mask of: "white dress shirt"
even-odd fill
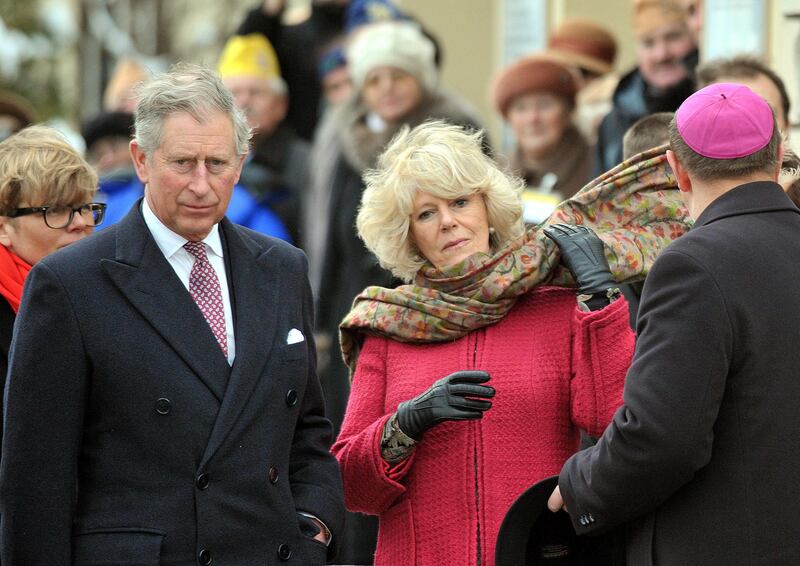
[[[142,211],[145,222],[159,248],[185,287],[189,291],[189,279],[191,270],[196,258],[182,247],[188,240],[170,230],[158,218],[150,208],[145,197],[142,201]],[[205,245],[209,262],[216,273],[219,280],[223,303],[227,338],[228,352],[227,359],[230,366],[235,358],[235,345],[231,302],[230,298],[223,253],[223,248],[219,233],[218,224],[215,224],[207,236],[202,240]]]

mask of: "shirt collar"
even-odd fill
[[[145,196],[142,200],[142,212],[144,219],[146,225],[150,231],[156,243],[166,258],[170,258],[177,252],[182,249],[184,245],[188,240],[174,232],[164,225],[151,209]],[[213,225],[208,235],[202,240],[210,250],[211,252],[220,257],[223,257],[223,250],[221,240],[219,233],[219,223]]]

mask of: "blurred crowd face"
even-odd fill
[[[242,167],[244,156],[236,155],[234,127],[229,116],[221,112],[211,113],[201,124],[186,112],[176,112],[165,119],[162,126],[161,146],[148,157],[134,141],[130,143],[137,173],[141,181],[146,184],[147,203],[161,222],[173,232],[191,241],[199,241],[206,237],[214,225],[223,218]]]
[[[784,112],[781,95],[777,87],[767,76],[758,74],[756,77],[721,77],[717,82],[727,82],[743,84],[767,101],[775,112],[777,123],[781,131],[787,136],[790,130],[787,117]]]
[[[2,141],[24,128],[26,124],[17,117],[9,114],[0,114],[0,141]]]
[[[637,52],[639,63],[639,69],[646,82],[653,87],[663,89],[671,87],[677,84],[688,76],[688,72],[682,62],[683,58],[693,50],[695,46],[694,42],[686,25],[676,22],[672,22],[659,27],[639,39],[637,43]]]
[[[699,45],[701,41],[702,30],[704,21],[703,6],[702,0],[682,0],[683,6],[687,14],[687,23],[689,30],[696,45]]]
[[[240,76],[238,77],[228,77],[223,80],[224,84],[232,93],[236,106],[244,112],[249,126],[254,129],[255,135],[268,135],[273,132],[284,118],[288,108],[288,102],[286,94],[277,94],[267,80],[256,77]]]
[[[326,74],[322,80],[322,87],[325,98],[328,104],[332,105],[336,105],[341,103],[348,99],[352,92],[352,83],[348,71],[346,67],[340,67]]]
[[[382,66],[373,69],[366,75],[361,95],[365,105],[387,123],[397,123],[405,117],[421,104],[424,95],[422,85],[416,77],[402,70],[387,66]]]
[[[132,166],[131,158],[129,148],[129,138],[118,136],[109,136],[97,140],[87,151],[86,157],[89,162],[95,169],[101,178],[115,171],[124,170],[131,170]]]
[[[14,218],[0,217],[0,243],[29,264],[33,265],[48,255],[91,234],[93,229],[81,214],[75,213],[71,222],[67,227],[58,229],[51,228],[46,224],[43,213],[36,213]],[[18,208],[45,206],[50,203],[35,202],[29,203],[23,201]],[[89,203],[73,201],[67,206],[76,207]]]
[[[451,199],[437,197],[423,191],[417,191],[413,203],[410,221],[410,236],[422,255],[437,268],[443,268],[457,264],[476,252],[490,253],[488,214],[482,194],[473,194]]]
[[[507,113],[507,120],[514,133],[517,143],[523,154],[534,159],[546,156],[555,149],[563,137],[571,122],[571,113],[568,103],[562,97],[549,93],[538,92],[524,94],[515,98],[509,106]]]

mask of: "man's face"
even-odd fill
[[[639,69],[646,82],[654,88],[665,89],[677,84],[689,75],[681,60],[694,48],[694,43],[685,24],[675,22],[664,24],[638,39],[637,44],[637,52],[639,63]]]
[[[276,94],[267,79],[245,76],[224,78],[223,82],[233,95],[236,106],[245,113],[249,126],[255,130],[256,135],[268,135],[273,132],[284,118],[288,108],[287,97],[283,94]]]
[[[212,112],[200,123],[186,112],[175,112],[163,121],[161,145],[148,157],[135,142],[131,142],[131,151],[138,176],[146,186],[145,196],[149,206],[162,223],[174,232],[190,241],[198,241],[206,237],[214,225],[222,219],[226,212],[234,186],[240,175],[244,157],[236,154],[233,127],[230,117],[221,112]]]

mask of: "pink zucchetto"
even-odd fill
[[[772,137],[774,125],[774,118],[772,110],[766,101],[744,85],[733,83],[717,83],[708,86],[694,93],[683,102],[676,112],[676,125],[683,141],[698,154],[712,159],[734,159],[753,154],[766,146]]]

